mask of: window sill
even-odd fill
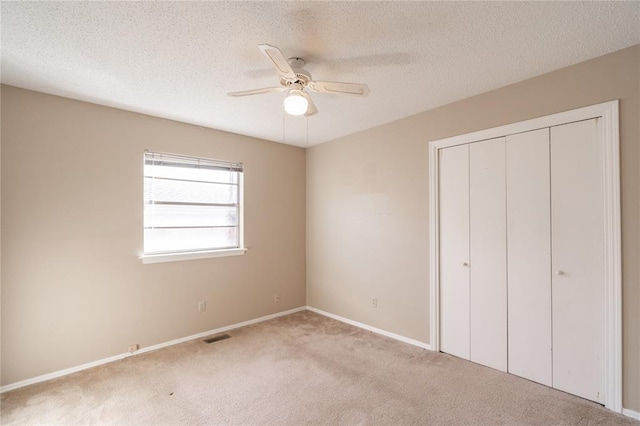
[[[143,263],[143,264],[160,263],[176,261],[180,261],[220,257],[244,255],[247,250],[246,248],[238,248],[234,249],[229,249],[204,251],[177,253],[166,254],[144,255],[139,256]]]

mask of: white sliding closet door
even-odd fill
[[[439,213],[440,251],[440,345],[443,352],[469,359],[469,269],[467,265],[469,261],[469,151],[468,144],[439,150]]]
[[[505,137],[469,144],[470,182],[470,360],[499,370],[507,371],[507,300],[506,263],[506,192],[505,169]]]
[[[509,372],[551,387],[552,383],[551,253],[549,128],[538,130],[507,136],[506,147],[508,280],[508,346]]]
[[[604,260],[603,243],[604,239],[602,163],[597,121],[593,119],[551,128],[551,149],[552,265],[553,359],[553,387],[598,402],[603,402],[604,313],[603,309],[604,287]]]

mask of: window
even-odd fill
[[[244,253],[242,234],[242,188],[243,164],[160,153],[144,152],[144,253],[142,258],[145,263],[206,257]]]

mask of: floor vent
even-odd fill
[[[202,341],[207,344],[216,342],[230,338],[231,338],[231,335],[225,333],[225,334],[216,335],[214,336],[203,339]]]

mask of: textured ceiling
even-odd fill
[[[1,2],[2,82],[11,85],[285,143],[303,146],[321,143],[640,43],[640,2],[203,2]],[[257,47],[261,42],[278,46],[285,55],[305,58],[308,70],[315,79],[367,83],[372,93],[366,98],[316,93],[311,94],[320,112],[311,118],[284,116],[282,109],[283,92],[236,98],[228,97],[227,92],[278,85],[278,78]]]

